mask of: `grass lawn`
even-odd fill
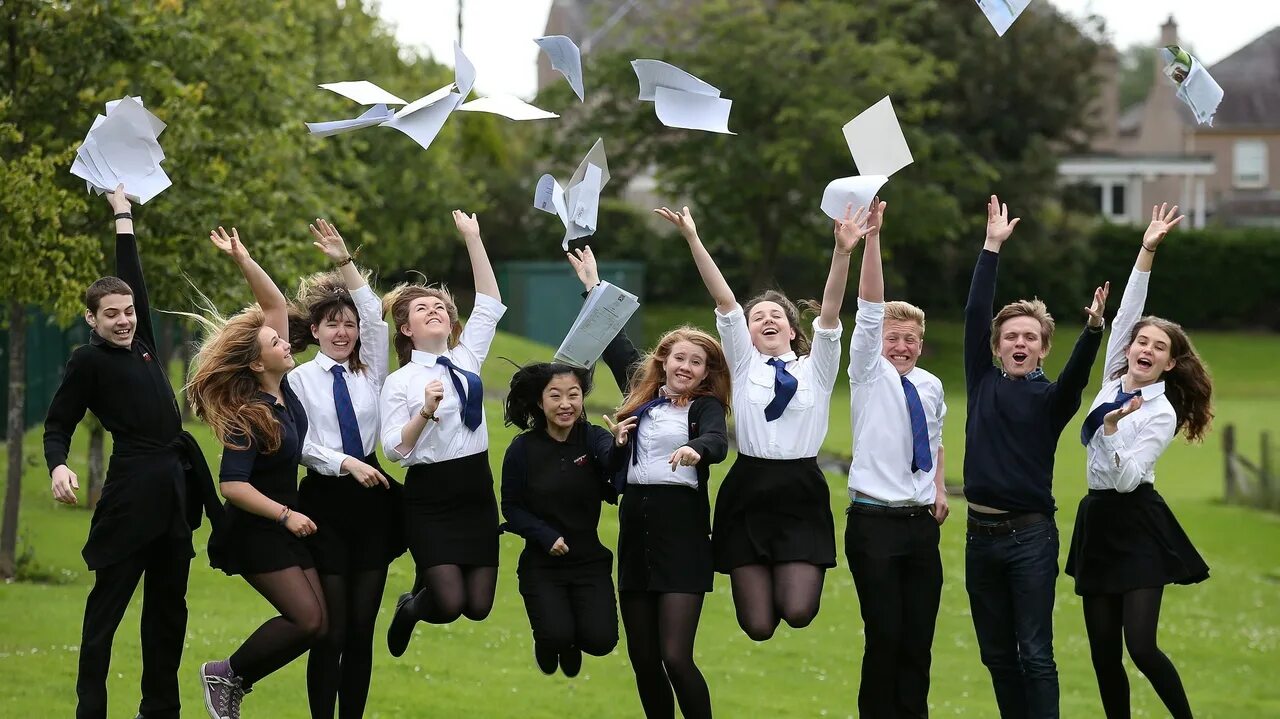
[[[1280,686],[1273,683],[1280,659],[1280,516],[1222,505],[1220,434],[1214,433],[1203,447],[1176,443],[1160,463],[1158,486],[1213,569],[1210,581],[1194,587],[1175,587],[1166,592],[1160,643],[1179,668],[1198,717],[1280,717]],[[503,538],[499,594],[493,614],[483,623],[460,622],[444,627],[420,625],[406,655],[397,661],[386,654],[383,636],[396,595],[412,582],[412,564],[407,554],[394,564],[379,621],[373,684],[367,717],[461,716],[545,718],[642,716],[623,645],[603,659],[587,658],[579,678],[543,677],[533,665],[530,633],[513,572],[523,542],[508,535]],[[823,609],[812,627],[797,631],[784,628],[768,643],[754,644],[737,629],[726,579],[720,576],[704,608],[697,653],[719,716],[854,717],[863,636],[856,595],[842,556],[841,566],[828,574]],[[87,531],[89,512],[58,505],[50,499],[37,430],[27,435],[21,534],[37,563],[60,579],[55,584],[10,583],[0,589],[0,717],[71,716],[82,606],[92,581],[78,554]],[[963,503],[957,500],[942,533],[946,579],[935,644],[931,702],[935,716],[993,717],[996,711],[988,674],[979,659],[963,586]],[[201,661],[224,657],[273,611],[240,578],[229,578],[207,567],[204,529],[197,536],[189,593],[190,620],[182,670],[184,716],[203,715],[196,672]],[[1259,430],[1280,425],[1280,382],[1272,373],[1280,337],[1195,333],[1216,377],[1218,425],[1237,423],[1244,447],[1255,447]],[[1065,718],[1101,716],[1077,597],[1065,576],[1058,583],[1056,643]],[[964,411],[957,325],[930,324],[924,365],[942,377],[948,389],[948,477],[960,483]],[[132,717],[137,707],[140,657],[137,596],[117,635],[110,685],[111,717]],[[246,701],[247,717],[307,717],[303,660],[260,682]],[[1073,438],[1074,422],[1060,444],[1057,490],[1065,556],[1075,506],[1084,491],[1083,450]],[[505,387],[511,368],[499,356],[520,362],[549,356],[546,347],[500,335],[484,373],[489,390]],[[847,384],[837,386],[826,450],[847,455],[850,445]],[[1142,676],[1130,668],[1135,717],[1167,716]],[[495,476],[512,430],[501,426],[498,402],[487,404]],[[654,330],[692,318],[709,323],[710,307],[690,311],[647,311]],[[829,476],[838,534],[843,532],[844,476]],[[1050,362],[1051,373],[1064,360],[1077,328],[1063,327]],[[619,396],[605,372],[591,404],[609,407]],[[607,544],[616,540],[616,512],[606,510],[600,528]],[[216,470],[218,454],[206,429],[193,426]],[[85,443],[81,432],[71,464],[84,477]],[[712,473],[713,490],[729,464]]]

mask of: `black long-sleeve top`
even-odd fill
[[[503,461],[501,487],[501,509],[506,522],[503,528],[525,538],[526,548],[522,563],[530,562],[537,566],[564,566],[611,558],[611,553],[600,541],[597,530],[602,502],[617,503],[617,494],[612,484],[615,466],[628,455],[615,447],[613,437],[608,431],[584,421],[576,424],[565,441],[557,441],[541,428],[527,431],[517,436],[508,447]],[[556,540],[562,536],[569,548],[568,553],[559,557],[548,554]]]
[[[136,329],[130,348],[120,348],[91,331],[89,342],[73,351],[47,414],[43,442],[48,471],[66,463],[73,433],[87,410],[92,411],[113,438],[113,449],[102,493],[92,520],[88,540],[82,553],[91,571],[114,563],[169,530],[187,531],[199,525],[202,505],[214,520],[221,516],[208,467],[193,437],[182,430],[180,413],[161,358],[157,356],[147,291],[134,234],[122,233],[116,237],[116,274],[133,289]]]
[[[1036,379],[1012,379],[992,363],[991,344],[994,297],[999,255],[983,249],[975,268],[965,312],[964,359],[967,391],[966,446],[964,461],[964,494],[968,501],[1000,510],[1052,514],[1056,509],[1052,491],[1055,451],[1060,434],[1079,407],[1103,332],[1086,327],[1077,340],[1071,355],[1055,383],[1041,376]]]

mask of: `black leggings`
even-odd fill
[[[698,623],[704,598],[704,594],[622,591],[620,595],[621,614],[627,639],[628,651],[645,715],[649,719],[673,719],[674,712],[673,692],[685,719],[708,719],[712,716],[710,695],[706,682],[694,661],[693,650]]]
[[[786,621],[792,628],[801,628],[809,625],[818,613],[824,581],[825,569],[806,562],[784,562],[772,565],[752,564],[735,568],[730,571],[732,591],[738,622],[746,634],[755,641],[764,641],[772,637],[780,621]]]
[[[497,567],[485,566],[461,566],[453,564],[442,564],[420,570],[414,589],[415,595],[408,610],[419,620],[434,624],[448,624],[463,616],[474,621],[481,621],[489,615],[494,602],[497,578]]]
[[[316,640],[324,636],[328,628],[327,610],[317,570],[290,567],[278,571],[243,576],[247,582],[266,599],[280,614],[261,625],[229,658],[232,671],[242,678],[245,688],[249,688],[257,681],[288,664],[308,650]]]
[[[1121,594],[1083,596],[1084,613],[1092,660],[1097,677],[1103,706],[1107,719],[1127,719],[1130,715],[1129,683],[1122,662],[1122,645],[1127,647],[1129,655],[1135,666],[1146,676],[1174,719],[1190,719],[1192,715],[1184,689],[1176,668],[1155,642],[1163,587],[1134,590]]]
[[[359,719],[363,716],[370,684],[374,628],[388,572],[383,568],[357,572],[345,575],[321,574],[320,579],[329,613],[329,632],[311,648],[307,668],[308,701],[313,719],[333,719],[336,705],[340,719]]]

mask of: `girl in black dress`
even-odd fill
[[[234,228],[229,235],[221,227],[210,235],[215,246],[235,260],[259,303],[226,320],[204,320],[210,330],[198,353],[187,389],[196,414],[209,424],[224,448],[220,471],[221,492],[227,501],[225,522],[215,530],[208,547],[211,565],[230,575],[240,575],[281,613],[260,626],[228,659],[203,663],[200,671],[206,708],[213,719],[239,716],[240,701],[255,683],[303,654],[327,629],[327,614],[320,581],[304,539],[317,531],[316,523],[298,511],[297,474],[308,418],[285,375],[295,364],[288,344],[287,302],[266,273],[253,261]]]
[[[725,416],[730,393],[729,369],[719,343],[709,333],[684,326],[663,335],[652,352],[642,357],[623,330],[605,350],[603,358],[627,396],[617,414],[618,424],[610,424],[618,446],[627,450],[615,483],[625,488],[619,511],[618,567],[621,613],[640,698],[647,717],[667,719],[674,716],[673,690],[685,719],[711,717],[711,700],[706,682],[694,661],[693,647],[705,593],[712,590],[713,574],[708,483],[710,466],[725,459],[728,447]],[[588,291],[599,284],[594,259],[589,248],[569,257]]]
[[[612,579],[612,554],[600,541],[597,532],[601,503],[618,501],[613,482],[615,449],[611,433],[586,421],[582,403],[592,387],[590,371],[561,364],[539,363],[520,368],[512,378],[506,402],[506,422],[525,430],[509,444],[502,467],[501,508],[506,521],[504,528],[527,540],[517,568],[520,589],[533,632],[535,660],[543,673],[552,674],[558,665],[567,677],[577,676],[584,653],[602,657],[613,650],[618,640],[617,610]]]

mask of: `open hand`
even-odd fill
[[[474,213],[469,215],[460,210],[454,210],[452,214],[456,227],[464,239],[476,238],[480,238],[480,230],[477,217]]]
[[[1158,207],[1153,205],[1151,222],[1143,235],[1142,246],[1153,252],[1163,240],[1167,234],[1171,230],[1183,220],[1185,216],[1177,214],[1179,208],[1176,204],[1171,208],[1167,208],[1167,203],[1163,203]]]
[[[616,445],[620,447],[627,445],[629,433],[635,428],[638,423],[638,417],[632,416],[616,423],[607,415],[602,415],[608,430],[614,435]]]
[[[1103,326],[1104,320],[1103,315],[1107,298],[1109,294],[1109,282],[1104,282],[1104,285],[1096,288],[1091,306],[1084,308],[1088,316],[1088,325],[1095,328]]]
[[[988,205],[988,214],[986,234],[986,240],[997,244],[1001,244],[1010,237],[1020,218],[1009,220],[1007,205],[1000,203],[996,195],[992,195]]]
[[[1137,411],[1143,404],[1143,400],[1140,395],[1133,398],[1120,407],[1107,413],[1104,417],[1104,434],[1109,435],[1114,434],[1118,427],[1119,420]]]
[[[676,226],[686,240],[691,241],[698,237],[697,232],[696,225],[687,206],[685,206],[680,213],[673,211],[666,207],[655,209],[654,212]]]
[[[575,272],[588,292],[600,282],[595,257],[589,245],[581,249],[577,249],[572,253],[565,253]]]
[[[851,253],[861,239],[870,232],[869,220],[871,216],[866,207],[860,207],[854,212],[852,203],[848,203],[843,219],[834,221],[834,234],[837,252],[847,255]]]
[[[211,231],[210,239],[214,246],[237,262],[249,259],[249,253],[239,238],[237,229],[234,227],[229,235],[221,225],[215,231]]]
[[[315,240],[312,244],[323,253],[331,261],[335,263],[343,262],[350,256],[344,241],[336,227],[323,218],[317,218],[314,224],[310,224],[309,228]]]

